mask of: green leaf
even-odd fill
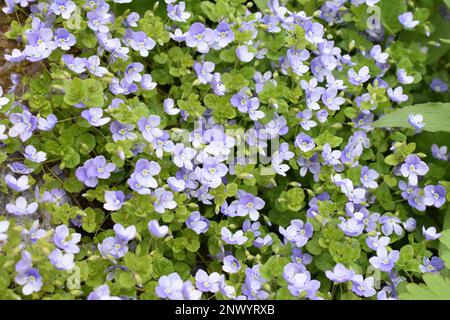
[[[450,7],[450,0],[443,0],[445,4],[446,4],[449,9]]]
[[[387,128],[397,127],[404,128],[412,128],[408,121],[409,114],[419,114],[423,115],[425,125],[423,129],[426,131],[434,132],[441,131],[450,132],[450,103],[433,102],[427,103],[408,106],[395,110],[380,119],[373,124],[374,127]]]
[[[399,293],[399,298],[402,300],[450,300],[450,278],[444,278],[438,274],[427,273],[422,276],[426,285],[422,284],[415,284],[411,283],[406,285],[406,292]]]
[[[70,105],[75,105],[81,103],[88,107],[102,107],[104,103],[103,88],[100,82],[94,79],[90,79],[82,80],[80,78],[76,78],[72,80],[65,80],[63,86],[65,91],[64,102]]]
[[[383,24],[391,33],[395,33],[403,29],[398,19],[398,16],[407,11],[406,0],[398,0],[394,1],[390,0],[382,0],[377,4],[381,9],[381,20]]]
[[[305,194],[301,188],[296,187],[286,191],[282,192],[278,201],[282,207],[289,210],[296,211],[300,210],[304,205]]]

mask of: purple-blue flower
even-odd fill
[[[369,260],[372,266],[382,271],[386,272],[390,272],[399,258],[399,251],[395,250],[393,250],[388,253],[386,247],[379,247],[376,252],[377,252],[377,256],[371,257]]]
[[[437,233],[437,232],[436,228],[432,226],[427,229],[423,226],[422,228],[422,232],[426,240],[435,240],[440,238],[441,237],[441,233]]]
[[[70,270],[75,267],[74,260],[74,255],[71,253],[63,253],[60,249],[56,249],[52,251],[48,257],[53,266],[58,270]]]
[[[203,23],[196,22],[191,25],[188,31],[184,34],[185,40],[187,46],[193,48],[197,48],[198,53],[208,53],[210,48],[208,47],[214,42],[214,36],[213,32],[210,28],[206,28]]]
[[[279,227],[279,231],[284,238],[284,243],[291,242],[299,248],[303,247],[312,236],[314,231],[312,224],[308,222],[304,223],[301,219],[295,219],[290,221],[290,225],[286,229],[281,226]]]
[[[417,24],[418,26],[419,22],[418,20],[413,20],[413,13],[411,12],[406,12],[398,16],[398,19],[401,24],[406,28],[404,29],[413,29]]]
[[[38,203],[36,202],[32,202],[28,205],[26,198],[20,196],[15,200],[14,204],[13,202],[6,204],[5,208],[7,212],[17,216],[29,215],[35,213],[38,208]]]
[[[72,233],[71,236],[69,230],[66,225],[61,225],[56,227],[54,233],[53,240],[56,246],[61,249],[68,253],[76,254],[80,252],[80,248],[76,245],[81,241],[81,234],[77,233]]]
[[[125,197],[124,193],[121,191],[105,191],[104,197],[105,199],[105,203],[103,206],[106,210],[111,211],[116,211],[120,209],[122,207]]]
[[[35,292],[39,292],[41,289],[43,284],[41,276],[39,272],[36,268],[30,268],[22,272],[18,273],[15,277],[14,279],[16,283],[23,286],[22,289],[22,293],[25,295],[29,295]]]
[[[150,233],[151,234],[155,237],[158,238],[162,238],[166,236],[168,234],[169,230],[168,226],[164,225],[159,225],[159,223],[158,221],[153,219],[149,221],[147,226]]]
[[[218,273],[214,272],[209,275],[203,270],[199,269],[196,274],[195,276],[197,289],[198,289],[203,292],[210,292],[214,293],[218,291],[219,291],[219,284],[222,276]]]
[[[418,176],[423,176],[430,170],[426,163],[422,161],[417,155],[411,154],[406,157],[405,162],[401,166],[400,171],[403,177],[408,177],[408,180],[411,185],[414,186],[418,184]]]
[[[242,230],[238,230],[237,232],[233,234],[227,227],[222,227],[221,232],[221,236],[222,240],[229,244],[234,244],[241,245],[245,243],[248,239],[247,237],[243,235],[243,231]]]
[[[103,109],[101,108],[90,108],[90,109],[82,111],[81,116],[88,121],[90,125],[97,127],[102,126],[109,122],[112,119],[109,117],[103,117]]]
[[[199,211],[193,211],[186,221],[186,226],[190,229],[194,230],[197,234],[206,233],[209,228],[209,220],[201,215]]]
[[[183,299],[182,290],[183,286],[183,282],[178,273],[174,272],[166,276],[161,276],[158,281],[158,285],[155,290],[157,295],[162,299],[179,300]]]
[[[332,281],[336,283],[341,283],[346,282],[352,280],[355,274],[352,270],[346,268],[343,264],[339,263],[334,266],[334,267],[332,271],[327,270],[325,273],[326,277]]]

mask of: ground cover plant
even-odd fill
[[[271,0],[164,1],[136,0],[2,0],[1,28],[0,89],[0,299],[14,299],[450,299],[450,167],[449,163],[450,119],[449,91],[450,1],[425,0],[301,0],[293,1]]]

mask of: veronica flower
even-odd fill
[[[164,110],[167,114],[171,115],[175,115],[180,113],[180,109],[174,107],[175,104],[173,99],[172,98],[168,98],[164,100],[163,104]]]
[[[130,124],[123,124],[118,121],[113,121],[110,125],[110,131],[112,134],[113,141],[115,142],[128,139],[132,140],[137,138],[137,135],[133,132],[134,126]]]
[[[156,198],[154,202],[153,201],[154,210],[159,213],[164,213],[165,209],[174,209],[177,205],[177,203],[173,200],[174,196],[172,192],[164,190],[163,188],[159,188],[155,190],[154,195]]]
[[[283,273],[283,277],[288,284],[288,288],[290,292],[293,296],[298,296],[303,293],[305,293],[305,296],[310,299],[315,297],[316,293],[320,286],[320,282],[316,280],[311,280],[311,276],[309,272],[304,268],[304,266],[292,263],[288,263],[284,268]]]
[[[310,222],[303,223],[303,221],[299,219],[291,220],[290,225],[286,229],[281,226],[279,228],[279,233],[284,236],[284,243],[291,242],[299,248],[303,247],[312,236],[313,232],[314,232],[313,227]]]
[[[215,49],[225,48],[228,44],[234,41],[235,37],[233,32],[229,24],[225,22],[222,22],[218,24],[216,28],[213,32],[214,45]]]
[[[67,51],[68,50],[73,46],[75,45],[76,41],[76,40],[75,36],[68,32],[65,28],[59,28],[55,30],[55,42],[57,46],[63,50]]]
[[[171,300],[180,300],[183,296],[181,291],[183,288],[183,282],[179,275],[175,272],[165,276],[161,276],[158,281],[158,285],[155,290],[158,296],[163,299],[167,298]]]
[[[309,109],[305,109],[297,114],[297,118],[301,119],[300,124],[305,131],[309,131],[312,128],[318,125],[317,124],[314,120],[311,120],[312,116],[312,111]]]
[[[200,83],[205,84],[209,83],[212,79],[213,75],[212,74],[213,70],[214,72],[215,64],[212,62],[205,61],[205,62],[201,64],[197,62],[194,63],[194,69],[200,82]]]
[[[69,240],[69,238],[70,232],[66,225],[61,225],[55,228],[55,232],[53,238],[53,240],[56,246],[61,249],[68,253],[76,254],[80,252],[80,250],[77,244],[81,239],[81,234],[77,233],[72,233]]]
[[[125,77],[134,82],[141,82],[142,78],[142,75],[140,74],[144,69],[144,65],[140,63],[132,63],[128,65],[125,70]]]
[[[435,207],[440,208],[446,201],[446,190],[443,186],[439,185],[435,186],[429,185],[424,187],[424,197],[423,201],[425,205],[430,206],[434,205]]]
[[[9,133],[8,133],[10,137],[15,137],[19,136],[22,142],[28,140],[37,126],[37,118],[25,109],[22,113],[14,113],[10,114],[9,119],[13,126],[9,129]]]
[[[70,18],[72,13],[74,12],[76,8],[76,4],[73,2],[69,0],[55,0],[51,3],[50,8],[53,12],[54,13],[59,16],[60,15],[63,19],[67,19],[66,20]]]
[[[399,69],[397,72],[397,79],[400,83],[405,84],[410,84],[414,82],[414,78],[413,76],[409,76],[407,75],[405,70],[403,69]]]
[[[122,207],[125,197],[124,193],[121,191],[105,191],[104,197],[106,202],[103,206],[106,210],[111,211],[116,211],[120,209]]]
[[[341,104],[345,103],[345,99],[337,96],[337,88],[333,87],[326,89],[324,93],[322,95],[322,102],[331,110],[339,110]]]
[[[423,257],[423,264],[419,265],[419,269],[424,273],[428,272],[435,273],[439,272],[440,271],[445,268],[445,265],[443,260],[438,257],[432,257],[431,260],[427,257]]]
[[[25,49],[24,51],[20,51],[20,50],[15,48],[15,50],[14,48],[9,56],[9,54],[5,54],[4,56],[6,61],[12,62],[16,63],[24,61],[24,60],[26,56]]]
[[[116,169],[116,165],[112,163],[107,163],[105,157],[101,155],[96,157],[90,162],[89,163],[86,170],[89,176],[98,178],[102,179],[106,179],[110,177],[111,172],[115,170]]]
[[[98,249],[101,255],[106,258],[114,262],[116,261],[113,259],[119,259],[125,256],[125,255],[129,250],[127,243],[116,237],[106,237],[101,244],[98,244]]]
[[[408,100],[408,96],[405,94],[403,94],[403,88],[400,86],[399,86],[394,89],[390,88],[387,89],[387,93],[390,99],[395,102],[400,103],[404,102]]]
[[[201,215],[199,211],[193,211],[186,221],[186,226],[196,232],[197,234],[206,233],[209,228],[209,224],[210,224],[209,220]]]
[[[29,168],[25,165],[23,163],[19,162],[15,161],[17,162],[13,162],[10,164],[8,164],[9,169],[14,173],[19,174],[27,175],[34,171],[33,169]]]
[[[324,28],[322,24],[314,22],[314,23],[310,21],[305,21],[303,25],[303,27],[305,31],[305,39],[310,42],[316,44],[320,43],[324,41],[323,36],[324,32]]]
[[[6,14],[11,14],[15,12],[15,0],[6,0],[5,2],[6,6],[1,10]]]
[[[145,159],[139,159],[136,163],[135,169],[134,173],[137,180],[141,185],[147,188],[155,188],[159,185],[154,177],[160,173],[161,169],[160,165],[154,161],[149,161]]]
[[[381,229],[384,235],[389,236],[393,233],[394,233],[400,236],[403,232],[400,222],[399,218],[387,215],[384,215],[380,218],[379,223],[383,225]]]
[[[212,78],[211,81],[211,86],[213,90],[214,93],[219,96],[223,96],[225,94],[226,90],[225,85],[222,83],[221,78],[221,74],[216,72],[217,73],[214,73]]]
[[[409,218],[404,222],[403,226],[406,231],[411,232],[415,230],[416,228],[416,220],[413,218]]]
[[[168,4],[167,9],[167,15],[171,20],[179,22],[186,22],[188,18],[192,15],[188,12],[185,12],[185,2],[181,1],[180,3],[176,4]]]
[[[14,279],[16,283],[23,286],[22,289],[22,293],[25,295],[29,295],[35,292],[39,292],[41,290],[43,283],[42,284],[42,279],[40,275],[38,270],[34,268],[30,268],[16,275]]]
[[[423,121],[423,115],[419,114],[413,115],[415,114],[409,114],[408,118],[408,122],[416,131],[416,133],[420,132],[425,125],[425,124]]]
[[[196,274],[195,276],[196,282],[196,286],[200,291],[205,292],[210,292],[214,293],[220,290],[219,289],[220,278],[224,276],[216,272],[214,272],[209,275],[203,270],[199,269]]]
[[[101,62],[100,58],[96,55],[90,57],[85,60],[86,69],[92,74],[98,77],[102,77],[106,75],[109,71],[104,67],[100,66]]]
[[[2,241],[6,241],[8,237],[7,233],[6,233],[9,227],[9,221],[0,221],[0,242]]]
[[[381,247],[377,249],[377,256],[373,257],[370,258],[369,261],[373,267],[374,267],[381,270],[382,271],[387,272],[391,271],[397,261],[398,261],[399,257],[399,251],[395,250],[393,250],[388,253],[386,248],[385,247]]]
[[[121,300],[119,297],[111,296],[109,287],[105,284],[106,285],[102,285],[97,288],[88,295],[87,300]]]
[[[358,72],[358,73],[355,72],[353,68],[349,69],[348,74],[348,79],[350,83],[356,86],[357,86],[369,80],[370,78],[369,72],[369,68],[367,66],[363,66]]]
[[[40,116],[37,117],[37,126],[39,130],[44,131],[50,131],[53,129],[57,122],[57,119],[55,115],[53,114],[51,114],[46,117],[48,118],[44,118]]]
[[[2,124],[0,124],[0,141],[3,140],[4,140],[8,139],[8,135],[4,133],[6,130],[6,126]]]
[[[352,291],[359,296],[368,297],[370,297],[376,294],[376,290],[373,288],[375,279],[372,277],[368,277],[364,280],[362,275],[355,275],[352,280]]]
[[[193,169],[192,159],[194,158],[196,154],[195,150],[189,147],[184,147],[183,143],[177,143],[174,148],[173,157],[172,161],[173,161],[176,166],[180,168],[185,168],[189,170]]]
[[[158,221],[153,219],[148,222],[148,229],[151,235],[152,235],[157,238],[163,238],[168,234],[169,230],[168,226],[164,225],[160,226],[158,222]]]
[[[364,187],[371,188],[373,189],[378,187],[378,183],[375,180],[379,178],[379,174],[376,170],[372,169],[370,169],[366,166],[363,166],[361,170],[361,175],[360,180]]]
[[[369,248],[376,251],[377,250],[380,248],[385,247],[390,244],[390,238],[385,236],[379,237],[379,235],[375,236],[368,236],[366,239],[366,243]]]
[[[66,253],[64,254],[61,250],[57,249],[56,249],[52,251],[48,257],[53,266],[58,270],[70,270],[74,268],[75,266],[73,259],[74,261],[74,255],[71,253]]]
[[[205,27],[202,23],[196,22],[191,25],[188,31],[184,34],[186,45],[191,48],[197,48],[198,53],[209,53],[209,46],[213,43],[214,39],[213,31],[209,28],[205,28]]]
[[[370,53],[371,57],[378,63],[384,64],[385,62],[386,64],[387,59],[389,56],[389,54],[384,52],[383,53],[380,45],[374,45],[370,51]]]
[[[298,148],[300,148],[303,152],[307,152],[315,148],[316,145],[315,144],[313,138],[303,133],[301,133],[295,137],[294,145]]]
[[[152,142],[153,141],[155,137],[160,137],[164,134],[163,133],[158,127],[159,126],[161,121],[160,117],[155,115],[152,115],[147,118],[143,117],[138,122],[138,127],[141,132],[144,139],[148,141],[148,142]]]
[[[223,259],[222,263],[223,261],[222,270],[228,273],[236,273],[240,270],[241,266],[238,260],[232,255],[228,255]]]
[[[447,84],[441,80],[436,78],[434,78],[431,83],[430,86],[431,90],[432,90],[439,93],[443,93],[448,91],[448,84]]]
[[[26,190],[30,187],[29,183],[29,179],[27,175],[24,175],[20,176],[17,180],[12,174],[8,174],[4,177],[4,181],[7,183],[8,187],[12,188],[14,190],[20,192]]]
[[[249,47],[245,45],[241,45],[236,48],[236,54],[239,60],[246,63],[251,61],[255,57],[255,53],[253,51],[249,50]]]
[[[423,225],[422,230],[422,232],[426,240],[435,240],[441,237],[441,233],[437,233],[436,228],[434,227],[429,227],[427,230]]]
[[[432,156],[436,159],[440,160],[447,161],[449,157],[448,150],[447,146],[446,145],[439,147],[437,144],[433,144],[431,148]]]
[[[131,27],[137,27],[137,23],[140,19],[140,15],[139,14],[135,12],[131,12],[126,18],[124,22],[125,25]]]
[[[333,271],[329,271],[329,270],[325,271],[325,274],[327,278],[336,283],[343,283],[352,280],[354,276],[354,271],[351,270],[346,268],[343,264],[338,263],[334,266]]]
[[[111,14],[107,13],[109,11],[105,10],[101,10],[97,9],[98,10],[88,12],[87,14],[88,22],[88,26],[92,31],[96,32],[105,33],[109,32],[109,27],[107,26],[111,21]]]
[[[222,240],[229,244],[234,244],[241,245],[245,243],[248,239],[247,237],[243,235],[243,231],[242,230],[238,230],[237,232],[233,234],[227,227],[222,227],[221,232],[221,236]]]
[[[101,108],[90,108],[90,109],[82,111],[81,116],[88,121],[90,125],[97,127],[102,126],[109,122],[112,119],[109,117],[103,117],[103,109]]]
[[[417,24],[418,26],[419,22],[418,20],[413,20],[413,13],[411,12],[406,12],[398,16],[398,19],[401,24],[407,29],[413,29]]]
[[[364,230],[364,224],[360,219],[356,218],[351,218],[346,220],[345,218],[341,217],[340,218],[341,222],[338,226],[345,234],[346,235],[351,237],[356,236],[358,236],[362,234]]]
[[[401,166],[400,171],[403,176],[408,178],[409,183],[413,186],[417,185],[418,183],[418,176],[422,176],[426,174],[429,170],[429,168],[425,162],[421,161],[419,157],[415,154],[411,154],[406,157],[405,161]]]
[[[31,202],[29,205],[24,197],[20,196],[15,200],[15,203],[7,203],[5,207],[7,212],[12,214],[16,216],[29,215],[35,213],[38,207],[38,203],[36,202]]]
[[[185,282],[184,283],[181,291],[184,299],[187,300],[200,300],[202,295],[202,292],[196,289],[193,285],[191,281],[188,280]]]
[[[75,57],[71,54],[66,54],[62,56],[62,58],[66,66],[72,71],[76,73],[80,74],[86,71],[86,60],[85,58],[81,58]]]
[[[228,171],[228,167],[224,164],[220,162],[215,158],[209,157],[203,160],[203,167],[198,167],[195,169],[195,173],[200,183],[211,188],[215,188],[219,187],[222,183],[222,178],[226,175]]]
[[[124,243],[126,243],[132,240],[136,237],[136,226],[132,225],[126,228],[117,222],[113,227],[114,233],[115,231],[116,239],[117,239]]]

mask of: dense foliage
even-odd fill
[[[407,0],[253,0],[181,1],[119,0],[6,0],[2,10],[11,28],[5,35],[15,47],[1,49],[7,72],[2,74],[0,121],[1,200],[0,217],[0,299],[250,299],[450,299],[450,206],[450,169],[447,144],[450,139],[449,66],[449,1]]]

